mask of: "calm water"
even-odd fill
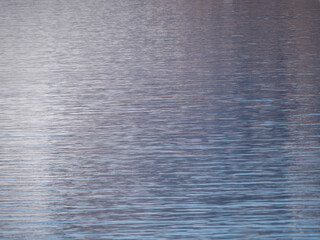
[[[320,239],[320,3],[316,0],[270,0],[266,1],[206,0],[112,0],[108,1],[60,0],[1,0],[0,7],[0,239],[108,239],[112,240],[125,239],[147,240],[154,239]]]

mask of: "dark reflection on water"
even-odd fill
[[[16,1],[2,0],[0,4],[1,49],[0,70],[0,239],[320,239],[319,207],[320,159],[320,77],[319,45],[320,33],[320,7],[318,1],[235,1],[231,0],[93,1],[76,0],[64,1]]]

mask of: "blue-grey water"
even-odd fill
[[[316,0],[241,0],[93,0],[1,0],[0,5],[0,239],[111,239],[157,240],[166,239],[273,239],[320,240],[320,3]]]

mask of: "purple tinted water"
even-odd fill
[[[320,130],[320,41],[320,4],[317,0],[303,1],[168,0],[154,1],[95,1],[73,0],[14,1],[2,0],[0,6],[0,239],[265,239],[320,239],[320,233]]]

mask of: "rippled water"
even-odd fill
[[[315,0],[302,1],[168,0],[133,1],[125,0],[96,1],[74,0],[63,1],[53,0],[1,0],[0,6],[0,229],[1,239],[253,239],[320,239],[320,233],[320,50],[320,3]]]

